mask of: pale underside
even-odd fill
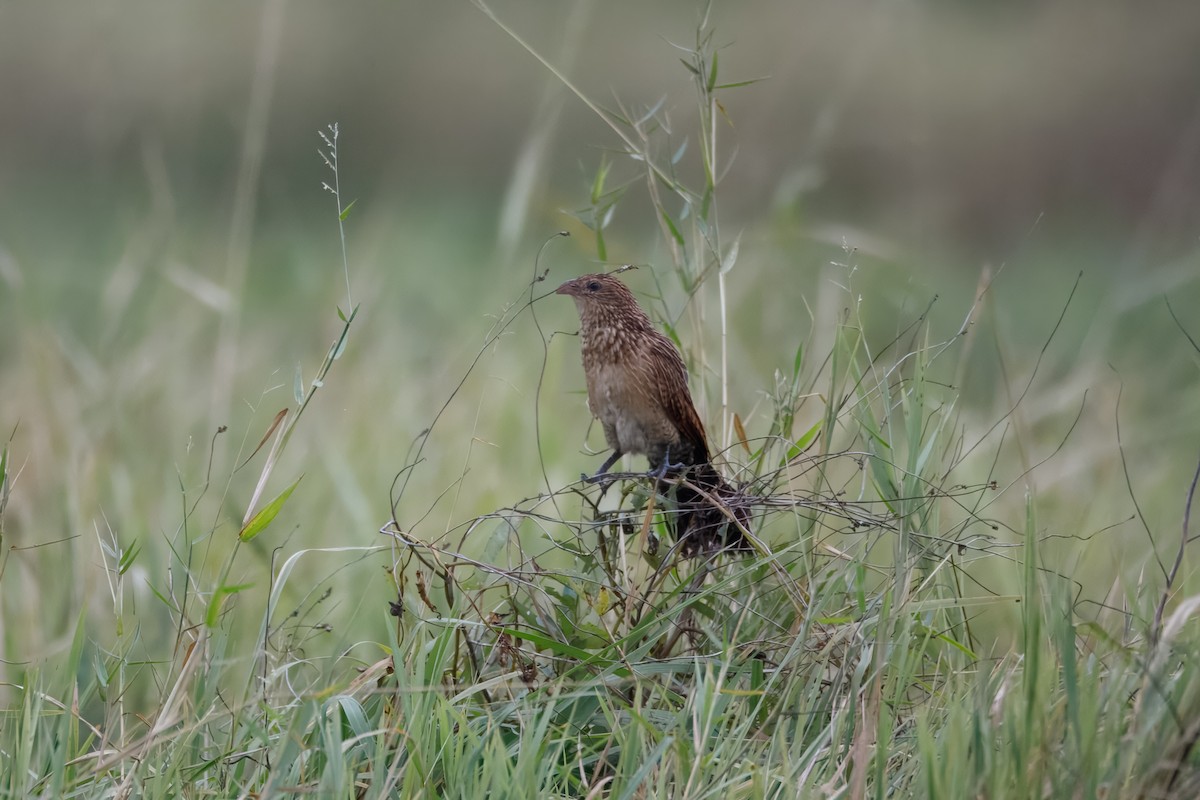
[[[608,446],[620,454],[645,454],[652,468],[657,468],[666,457],[672,463],[696,464],[706,462],[708,458],[703,429],[694,409],[688,389],[686,368],[670,340],[655,330],[634,338],[623,336],[623,331],[608,328],[594,331],[593,340],[584,342],[584,357],[591,367],[586,370],[589,407],[602,424]],[[620,346],[614,348],[612,339],[621,339]]]
[[[667,447],[679,445],[678,431],[660,407],[636,401],[636,396],[646,391],[644,386],[631,385],[632,372],[625,367],[604,366],[597,369],[589,376],[588,387],[589,405],[593,414],[602,424],[607,445],[618,453],[646,455],[653,466],[661,463]]]

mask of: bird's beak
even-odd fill
[[[578,295],[577,287],[574,280],[573,280],[562,283],[555,291],[556,294],[574,296]]]

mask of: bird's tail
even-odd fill
[[[666,494],[674,496],[676,511],[670,518],[672,530],[684,556],[716,552],[724,549],[739,550],[751,549],[743,531],[750,529],[750,509],[749,498],[722,478],[710,462],[705,462],[685,469],[673,476],[677,481],[674,487],[666,487]]]

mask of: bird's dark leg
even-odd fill
[[[670,461],[670,448],[668,445],[665,450],[663,459],[657,467],[650,472],[652,476],[660,480],[665,477],[668,470],[672,471],[684,469],[687,465],[683,463],[672,464]]]
[[[585,474],[581,475],[581,480],[591,484],[604,481],[604,474],[624,455],[619,451],[615,450],[608,459],[606,459],[597,471],[590,477]]]

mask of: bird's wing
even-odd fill
[[[672,459],[678,458],[689,464],[706,463],[710,460],[704,427],[690,395],[686,365],[675,346],[665,335],[655,330],[646,340],[648,349],[646,362],[651,372],[651,380],[647,381],[645,388],[656,405],[661,408],[678,432],[681,440],[689,446],[691,453],[671,453]]]

